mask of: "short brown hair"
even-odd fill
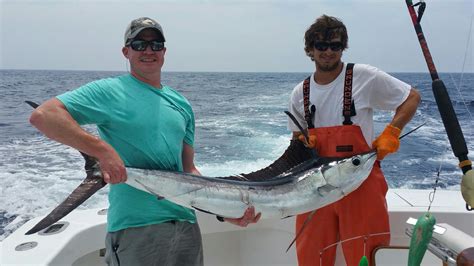
[[[314,61],[311,51],[316,41],[328,41],[336,37],[340,36],[343,44],[343,50],[348,49],[348,39],[347,30],[345,26],[342,21],[335,17],[324,15],[320,16],[322,17],[317,18],[315,22],[309,27],[305,33],[305,47],[304,49],[307,55]]]

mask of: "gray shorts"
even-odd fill
[[[203,258],[202,241],[200,229],[197,223],[194,224],[187,222],[172,221],[159,224],[133,228],[129,228],[115,232],[111,232],[107,233],[105,244],[106,248],[105,260],[108,265],[119,266],[117,265],[146,266],[166,266],[176,265],[183,266],[203,266]]]

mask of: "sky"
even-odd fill
[[[312,72],[315,64],[304,54],[304,33],[319,15],[326,14],[340,18],[347,26],[349,38],[349,49],[343,52],[343,61],[370,64],[388,72],[427,72],[427,67],[404,0],[278,0],[274,1],[184,0],[180,1],[142,0],[132,1],[64,0],[60,1],[44,0],[0,0],[0,69],[98,70],[127,71],[127,63],[121,52],[124,31],[128,23],[135,18],[147,16],[157,20],[162,26],[167,40],[164,71],[272,72]],[[425,0],[427,7],[421,23],[433,58],[439,72],[474,72],[473,45],[473,30],[474,0]]]

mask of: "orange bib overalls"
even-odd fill
[[[347,265],[358,265],[362,256],[366,255],[370,262],[370,255],[374,248],[381,245],[388,245],[390,241],[390,235],[385,233],[390,231],[387,207],[385,197],[388,187],[380,167],[380,161],[376,161],[371,173],[367,179],[360,187],[342,199],[334,203],[317,210],[296,242],[296,249],[299,266],[330,265],[335,265],[336,245],[326,248],[339,241],[354,239],[341,243]],[[347,125],[316,128],[309,129],[310,134],[316,134],[316,150],[321,157],[345,157],[371,150],[365,139],[359,126],[343,123]],[[309,213],[296,216],[296,232],[299,232]],[[345,113],[345,118],[350,120],[350,115]],[[349,108],[346,103],[345,109]],[[372,234],[380,235],[368,236]]]

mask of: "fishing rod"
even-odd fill
[[[409,11],[410,16],[412,21],[425,59],[432,79],[432,89],[450,144],[453,152],[459,161],[459,166],[464,174],[463,179],[463,183],[465,182],[467,186],[467,190],[466,195],[463,191],[463,185],[461,185],[461,190],[463,193],[464,200],[466,201],[466,209],[471,211],[474,209],[468,205],[474,206],[473,202],[469,202],[468,198],[473,198],[472,193],[474,193],[472,185],[474,174],[472,168],[472,163],[468,157],[468,151],[464,136],[445,85],[439,77],[420,24],[424,11],[426,7],[426,3],[422,0],[414,5],[412,0],[405,0]],[[418,15],[416,12],[414,7],[418,6]],[[470,196],[467,195],[470,192]]]
[[[463,173],[461,184],[461,192],[466,204],[466,208],[469,212],[474,209],[469,206],[474,206],[474,172],[472,169],[472,162],[469,160],[467,146],[459,123],[446,88],[443,82],[439,77],[420,24],[424,11],[426,7],[426,3],[422,0],[414,5],[412,0],[405,0],[412,21],[426,62],[432,79],[432,90],[453,152],[459,161],[459,166]],[[431,240],[433,232],[433,227],[436,222],[435,217],[429,213],[429,208],[427,212],[418,219],[413,231],[410,244],[408,263],[409,266],[420,264]],[[457,259],[458,263],[466,259],[466,256],[460,255]],[[416,6],[418,6],[418,15],[415,10]],[[433,193],[433,196],[436,191],[436,184]],[[469,251],[467,256],[473,255]],[[430,196],[430,207],[432,200]]]

